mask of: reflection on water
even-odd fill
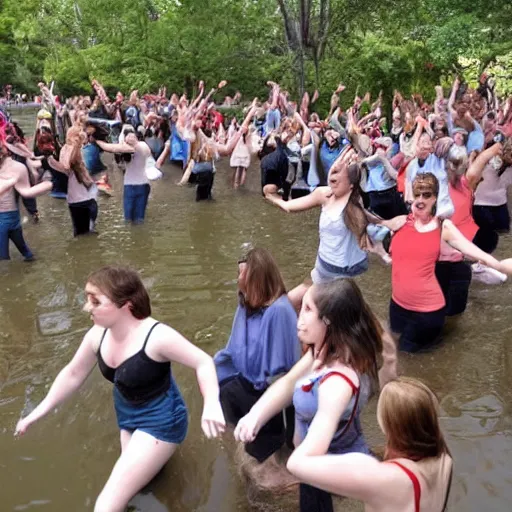
[[[193,190],[174,186],[182,171],[169,166],[162,181],[153,185],[145,226],[128,227],[123,223],[120,174],[111,169],[115,197],[100,197],[99,236],[74,239],[66,203],[49,197],[40,198],[41,224],[25,223],[26,239],[38,258],[33,264],[24,264],[14,249],[11,262],[0,262],[1,293],[0,298],[0,479],[2,486],[2,510],[89,511],[120,452],[110,386],[96,369],[78,395],[35,426],[20,442],[13,439],[12,432],[19,416],[31,410],[44,396],[59,370],[72,357],[90,323],[82,311],[83,289],[88,273],[107,263],[127,263],[139,270],[151,294],[154,316],[174,327],[211,354],[223,346],[228,338],[236,302],[237,259],[249,244],[270,247],[281,267],[289,288],[308,276],[316,254],[318,211],[289,216],[264,203],[258,190],[259,176],[256,167],[250,171],[246,190],[230,191],[228,169],[222,164],[216,177],[214,202],[195,203]],[[511,357],[508,342],[512,328],[511,284],[490,288],[477,283],[473,285],[467,314],[447,327],[446,343],[434,353],[400,357],[401,372],[424,379],[435,389],[441,400],[444,428],[455,459],[455,472],[450,511],[508,510],[512,509],[511,452]],[[148,512],[296,510],[296,500],[289,497],[247,496],[247,490],[234,465],[232,436],[220,442],[206,440],[200,430],[201,401],[193,371],[175,366],[173,371],[189,406],[191,421],[188,438],[159,476],[133,502],[134,509]],[[390,270],[373,257],[370,271],[358,279],[367,299],[380,317],[386,319],[390,288]],[[365,430],[371,444],[380,445],[383,439],[376,424],[374,398],[363,415]],[[510,238],[503,239],[498,255],[512,254]],[[338,501],[336,510],[361,510],[360,506]]]

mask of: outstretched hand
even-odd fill
[[[257,419],[255,415],[249,412],[249,413],[240,419],[234,431],[234,436],[236,440],[240,442],[247,443],[254,441],[260,429]]]
[[[217,401],[204,405],[201,421],[201,426],[204,433],[208,439],[215,438],[223,434],[226,427],[226,423],[220,402],[217,399]]]
[[[27,418],[23,418],[18,421],[14,434],[15,437],[20,437],[24,435],[27,431],[31,424],[31,423]]]

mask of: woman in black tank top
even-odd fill
[[[123,512],[131,498],[154,478],[184,439],[187,431],[188,419],[186,407],[171,372],[171,361],[178,361],[195,370],[204,402],[201,424],[207,438],[216,437],[225,430],[225,422],[220,403],[217,376],[212,358],[171,328],[151,318],[150,298],[136,271],[121,267],[104,267],[90,275],[85,290],[87,298],[84,310],[91,315],[94,325],[88,332],[71,362],[59,373],[46,397],[29,415],[18,422],[15,435],[23,435],[31,425],[57,407],[83,384],[97,361],[101,373],[114,384],[113,394],[117,420],[120,429],[122,453],[96,502],[94,512]]]

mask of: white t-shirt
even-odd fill
[[[149,183],[146,173],[146,163],[148,158],[151,154],[151,151],[148,145],[144,142],[139,142],[135,147],[135,151],[132,155],[131,161],[127,163],[124,178],[124,185],[143,185]]]

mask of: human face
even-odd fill
[[[462,133],[458,132],[456,134],[455,132],[453,139],[454,139],[454,143],[459,146],[464,146],[464,137]]]
[[[311,286],[304,296],[297,324],[299,341],[307,345],[311,345],[318,349],[321,347],[325,339],[327,328],[327,323],[319,317],[319,313],[313,298],[314,296],[314,286]]]
[[[134,146],[138,144],[138,138],[132,131],[125,136],[125,140],[126,144],[131,145],[129,146]]]
[[[339,163],[335,162],[330,171],[328,181],[330,187],[335,197],[341,197],[348,193],[352,190],[353,186],[349,181],[346,163],[340,161]]]
[[[413,190],[414,200],[412,206],[412,212],[415,217],[422,220],[426,220],[432,216],[433,208],[436,202],[437,198],[430,190],[426,190],[422,188],[414,188]]]
[[[340,135],[337,131],[330,129],[325,132],[325,138],[329,146],[334,146],[335,144],[338,140],[340,136]]]
[[[433,149],[433,145],[429,135],[425,135],[420,138],[418,145],[417,154],[417,159],[425,160],[432,153]]]
[[[85,288],[86,300],[83,310],[90,315],[91,320],[93,321],[95,325],[105,328],[110,328],[116,321],[118,319],[122,309],[117,307],[99,288],[89,283],[87,283]]]

